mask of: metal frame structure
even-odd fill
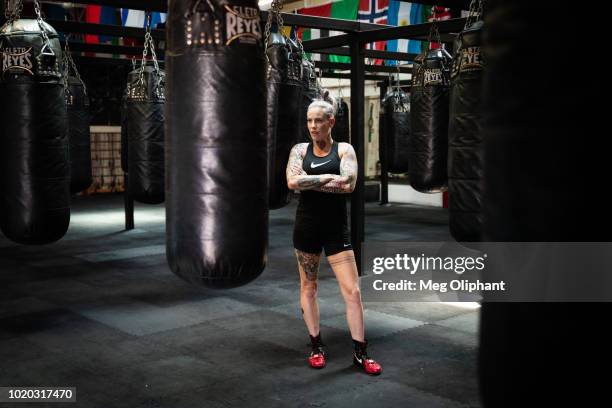
[[[282,13],[285,25],[312,28],[324,29],[345,32],[341,35],[303,42],[304,50],[311,53],[345,55],[352,57],[350,64],[314,62],[323,70],[322,77],[350,78],[351,100],[350,115],[351,141],[357,155],[359,166],[359,174],[356,188],[351,197],[351,235],[358,267],[361,272],[361,245],[364,240],[365,191],[364,165],[365,161],[364,140],[364,80],[371,79],[385,82],[386,75],[374,75],[379,73],[397,72],[397,68],[365,64],[365,58],[371,58],[402,61],[414,61],[415,54],[368,50],[364,49],[367,43],[397,39],[413,39],[422,40],[427,38],[433,23],[428,23],[396,27],[352,21],[295,14]],[[144,38],[145,29],[95,24],[81,22],[48,20],[59,32],[69,33],[92,34],[120,37]],[[167,0],[73,0],[71,3],[99,5],[163,12],[167,11]],[[75,52],[85,51],[109,54],[141,55],[142,51],[139,47],[133,47],[78,43],[70,42],[70,48]],[[457,33],[463,29],[465,22],[464,17],[436,22],[443,43],[451,43]],[[457,10],[469,10],[469,0],[417,0],[412,2],[417,3],[442,6]],[[126,229],[134,228],[133,201],[126,193]],[[153,37],[158,40],[166,38],[164,30],[157,29],[152,32]],[[130,60],[105,58],[100,60],[109,63],[126,63]],[[382,189],[386,192],[386,172],[383,171]],[[268,12],[262,12],[262,22],[266,20]],[[382,155],[382,170],[386,170],[386,163]],[[61,0],[46,0],[50,2],[65,3]],[[334,70],[343,70],[349,73],[339,73]],[[163,49],[158,52],[163,56]],[[406,72],[404,67],[399,70]]]

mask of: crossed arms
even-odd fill
[[[313,190],[321,192],[334,193],[352,193],[355,187],[357,179],[357,161],[355,152],[351,144],[345,143],[339,146],[345,150],[341,154],[340,175],[327,174],[319,175],[307,175],[303,168],[303,159],[308,143],[301,143],[295,145],[292,149],[290,154],[286,172],[287,184],[290,190]]]

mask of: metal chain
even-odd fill
[[[5,11],[4,9],[5,20],[6,20],[2,28],[12,24],[14,21],[19,20],[23,6],[23,0],[5,0]]]
[[[435,39],[438,44],[442,47],[442,44],[440,34],[436,23],[432,21],[432,24],[428,38],[428,42],[432,43],[432,38]]]
[[[66,39],[64,51],[64,62],[66,65],[66,80],[67,82],[67,77],[70,73],[70,67],[74,73],[76,77],[83,87],[85,96],[87,93],[87,87],[82,79],[74,61],[69,47],[69,36],[67,36]]]
[[[284,22],[281,14],[282,4],[282,0],[272,0],[271,7],[268,12],[267,19],[265,27],[264,50],[267,51],[270,36],[271,32],[272,19],[276,18],[278,28],[278,32],[282,35],[282,31],[284,26]],[[266,58],[269,64],[268,56],[266,51]]]
[[[151,50],[151,54],[154,65],[155,70],[159,78],[159,71],[160,71],[156,55],[154,43],[151,34],[151,16],[150,12],[147,12],[146,19],[146,31],[143,52],[138,84],[140,85],[144,85],[144,74],[147,56],[149,47]]]
[[[38,0],[34,0],[36,17],[37,22],[41,31],[42,36],[45,43],[41,50],[47,47],[51,54],[55,56],[55,53],[52,48],[51,44],[44,26],[44,21],[41,12],[41,8],[40,4]]]

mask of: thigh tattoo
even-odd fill
[[[306,276],[309,281],[316,281],[317,279],[319,263],[320,258],[320,254],[313,254],[305,253],[297,250],[295,251],[298,261],[298,262],[304,271]]]

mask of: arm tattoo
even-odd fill
[[[292,180],[296,183],[294,190],[306,190],[313,189],[325,185],[330,181],[330,177],[327,177],[319,175],[307,175],[303,168],[303,154],[307,146],[307,143],[301,143],[296,145],[292,148],[287,166],[286,173],[287,182]]]
[[[357,158],[353,147],[349,144],[341,160],[340,168],[340,172],[342,176],[348,177],[348,183],[350,186],[350,193],[354,190],[357,180],[358,168]]]
[[[343,180],[333,180],[324,186],[316,188],[317,191],[332,193],[352,193],[355,187],[357,179],[357,170],[358,172],[356,155],[352,146],[347,143],[347,147],[342,157],[340,165],[340,176],[346,178]]]
[[[305,145],[301,143],[297,144],[292,148],[287,166],[286,172],[286,176],[288,180],[292,177],[306,174],[302,168],[303,164],[303,158],[302,154],[304,150]]]
[[[319,266],[320,254],[311,254],[300,251],[296,249],[295,252],[299,264],[303,269],[307,279],[310,281],[316,281],[318,276],[318,270]]]
[[[327,180],[323,180],[320,176],[304,176],[306,177],[301,177],[297,182],[299,189],[312,189],[323,185],[327,183]]]

